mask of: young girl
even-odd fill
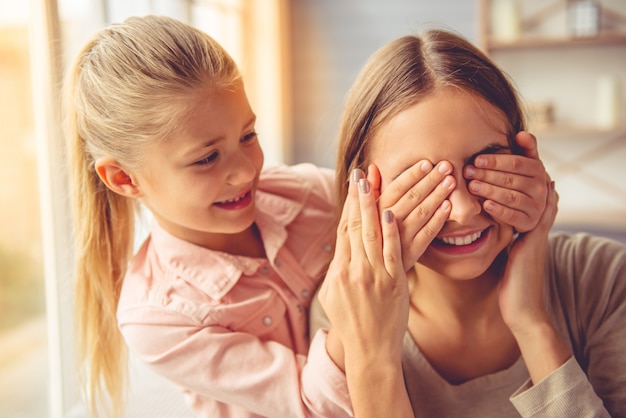
[[[311,298],[329,263],[335,243],[335,207],[331,172],[308,164],[262,170],[263,156],[255,130],[255,116],[249,105],[239,72],[230,56],[206,34],[169,17],[135,17],[100,31],[79,53],[66,86],[68,134],[72,172],[77,267],[76,309],[81,377],[94,416],[110,402],[112,414],[121,414],[127,345],[133,355],[182,388],[198,417],[285,417],[345,415],[351,408],[347,390],[339,391],[345,377],[328,356],[323,343],[313,343],[309,354],[307,315]],[[437,231],[446,219],[445,211],[435,211],[451,191],[450,165],[425,163],[409,168],[410,178],[379,197],[407,208],[406,214],[419,213],[422,219],[400,229],[402,243],[425,238],[424,231]],[[151,234],[133,256],[133,221],[138,203],[149,209],[154,220]],[[533,218],[513,205],[503,206],[501,196],[486,189],[485,193],[504,217],[517,214],[519,228]],[[541,164],[536,159],[520,157],[520,167]],[[528,193],[537,182],[531,182],[509,193]],[[414,187],[421,189],[421,198],[409,191]]]
[[[483,54],[463,38],[445,31],[431,30],[420,37],[406,36],[385,46],[371,57],[350,91],[345,109],[339,147],[337,176],[342,200],[348,195],[346,180],[355,168],[377,167],[383,193],[394,179],[416,160],[450,161],[457,184],[448,198],[451,207],[447,220],[406,278],[379,256],[382,240],[367,247],[351,236],[348,248],[352,258],[370,261],[369,287],[345,278],[360,270],[351,261],[335,258],[319,296],[333,324],[327,341],[329,349],[355,338],[353,329],[365,305],[381,308],[367,317],[383,331],[388,328],[389,363],[402,370],[413,411],[405,409],[400,416],[433,417],[574,417],[626,417],[626,248],[616,242],[587,235],[548,235],[556,215],[557,194],[548,192],[542,217],[534,228],[516,237],[514,228],[489,214],[486,201],[475,195],[478,182],[465,180],[491,177],[480,168],[494,163],[496,154],[509,158],[516,152],[515,133],[524,129],[523,115],[515,91],[504,74]],[[346,371],[355,411],[384,410],[390,403],[382,405],[369,395],[368,380],[354,381],[348,368],[352,361],[346,348]],[[326,324],[315,304],[312,313],[314,330]],[[387,297],[406,307],[406,311],[382,303]],[[397,391],[396,402],[407,402],[407,392]],[[403,338],[401,325],[408,322],[408,330]],[[367,187],[362,188],[363,199],[367,199]],[[358,361],[352,369],[365,369]],[[513,183],[523,179],[510,177]]]

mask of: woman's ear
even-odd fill
[[[109,189],[123,196],[134,198],[139,198],[142,194],[138,185],[131,175],[123,168],[119,162],[110,158],[100,158],[95,163],[95,170],[100,178]]]

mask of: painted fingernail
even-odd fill
[[[360,179],[362,179],[365,177],[363,172],[362,170],[357,168],[352,171],[352,179],[354,183],[358,183]]]
[[[389,224],[392,223],[394,218],[393,215],[392,211],[390,209],[386,209],[383,213],[383,218],[385,222]]]
[[[360,179],[358,182],[359,189],[360,193],[365,194],[366,194],[369,192],[370,188],[369,182],[365,179]]]

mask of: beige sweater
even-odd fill
[[[406,384],[416,417],[474,417],[478,418],[531,417],[626,417],[626,247],[616,242],[583,234],[572,235],[557,234],[550,236],[550,253],[547,265],[548,288],[546,296],[556,325],[573,355],[566,363],[533,387],[522,357],[509,369],[477,378],[459,385],[452,385],[439,376],[419,350],[409,334],[405,334],[403,363]],[[312,333],[319,328],[327,328],[328,323],[317,301],[311,308]]]

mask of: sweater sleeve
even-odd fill
[[[595,394],[592,386],[586,376],[573,357],[572,357],[558,369],[534,386],[529,380],[511,397],[511,401],[522,417],[577,417],[598,418],[602,417],[611,418],[604,408],[601,400]]]
[[[559,234],[551,238],[550,271],[551,288],[550,303],[565,338],[569,339],[574,355],[561,367],[532,388],[529,383],[514,394],[511,400],[524,417],[582,416],[589,417],[626,417],[626,331],[626,247],[617,242],[584,234],[569,235]]]

